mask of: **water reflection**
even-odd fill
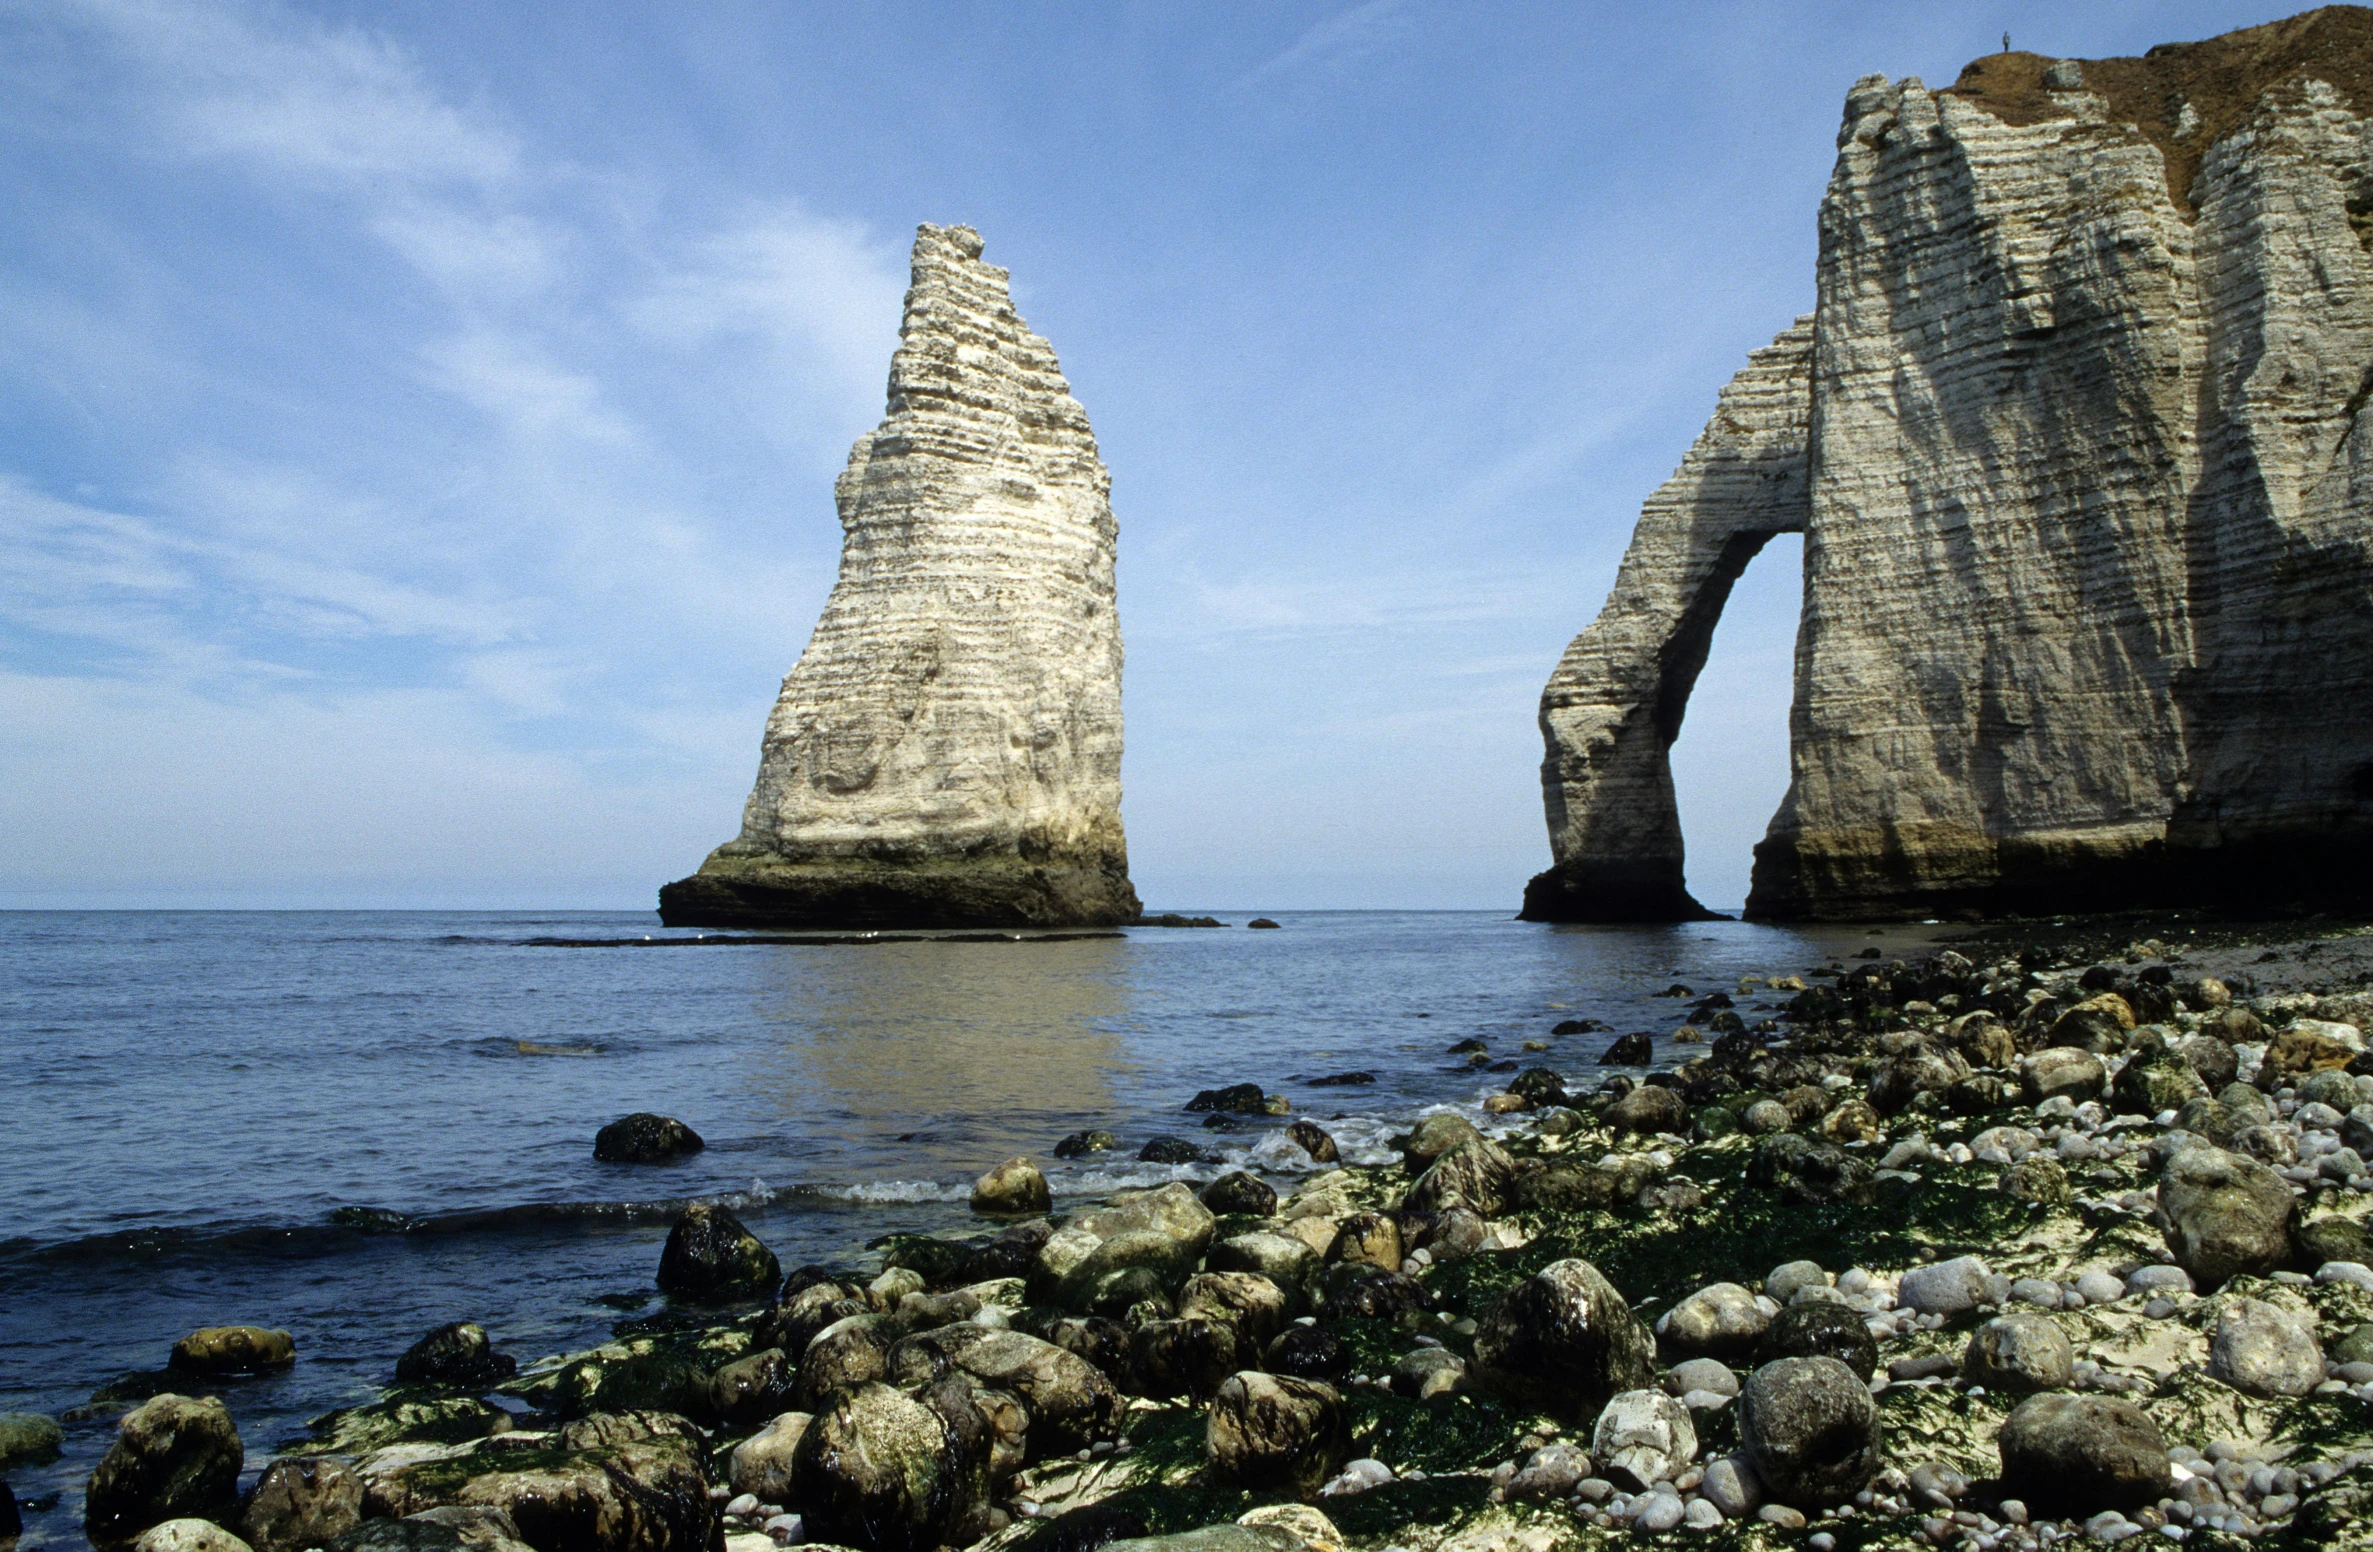
[[[884,1155],[910,1172],[917,1166],[980,1168],[982,1140],[1053,1136],[1115,1108],[1115,1081],[1132,1068],[1122,1031],[1129,1012],[1124,939],[1041,944],[900,944],[834,952],[789,948],[767,951],[765,1016],[781,1028],[781,1038],[753,1050],[753,1088],[784,1125],[807,1129],[826,1124],[852,1143],[902,1143]]]

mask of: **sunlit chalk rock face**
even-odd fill
[[[759,773],[738,837],[715,850],[696,874],[661,889],[660,914],[669,925],[813,927],[1057,926],[1114,924],[1137,916],[1120,817],[1122,644],[1115,615],[1114,538],[1107,469],[1052,350],[1013,310],[1006,270],[981,262],[982,239],[969,227],[919,227],[885,419],[855,445],[835,492],[845,538],[839,581],[767,724]]]
[[[2373,11],[2336,7],[2131,60],[2069,61],[2003,53],[1974,63],[1950,91],[1868,77],[1849,92],[1836,169],[1821,208],[1817,311],[1740,374],[1680,474],[1650,501],[1605,612],[1568,651],[1542,702],[1553,868],[1528,889],[1526,914],[1555,920],[1688,917],[1666,755],[1729,583],[1769,532],[1805,531],[1805,578],[1791,717],[1791,788],[1757,853],[1749,915],[1830,918],[2364,895],[2373,839],[2373,644],[2373,266],[2365,247],[2373,184]]]

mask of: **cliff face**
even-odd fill
[[[2373,478],[2360,425],[2373,379],[2373,269],[2359,234],[2372,191],[2373,11],[2336,8],[2134,60],[2080,62],[2001,54],[1975,64],[1949,92],[1868,77],[1849,93],[1837,167],[1822,207],[1819,283],[1793,454],[1776,432],[1764,457],[1801,478],[1806,577],[1791,723],[1792,786],[1757,853],[1750,915],[1836,917],[2373,893],[2361,880],[2373,842]],[[1679,892],[1680,862],[1664,759],[1681,711],[1641,719],[1619,782],[1571,708],[1619,701],[1632,681],[1591,647],[1694,574],[1666,543],[1668,487],[1651,501],[1606,613],[1569,650],[1544,697],[1545,783],[1556,866],[1527,889],[1528,914],[1567,920],[1669,915],[1592,882],[1650,865]],[[1685,695],[1712,627],[1711,613],[1650,628],[1626,659],[1683,665],[1659,681]],[[1708,440],[1735,419],[1727,393]],[[1768,371],[1762,353],[1730,391]]]
[[[981,238],[967,227],[920,227],[884,421],[856,444],[834,491],[845,536],[839,580],[770,717],[740,836],[715,850],[696,874],[661,890],[661,917],[671,925],[882,926],[1032,926],[1108,924],[1136,916],[1120,819],[1121,669],[1108,472],[1051,348],[1013,310],[1005,270],[980,262]]]

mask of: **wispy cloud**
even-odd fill
[[[1315,69],[1339,67],[1389,47],[1408,33],[1412,20],[1410,0],[1365,0],[1361,3],[1338,11],[1307,29],[1295,42],[1246,74],[1238,83],[1240,88]]]

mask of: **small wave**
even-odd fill
[[[802,1192],[828,1200],[867,1205],[964,1201],[969,1199],[970,1185],[915,1180],[862,1182],[848,1185],[802,1187]]]

